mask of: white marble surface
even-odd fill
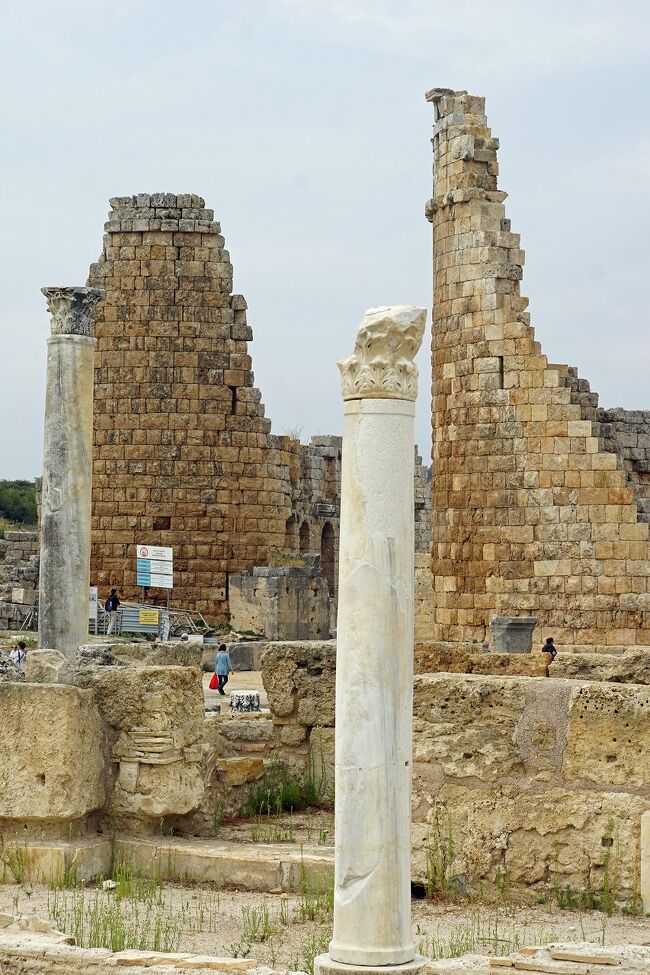
[[[60,650],[71,663],[75,662],[79,645],[88,641],[88,594],[90,579],[93,388],[94,351],[97,340],[84,334],[52,334],[48,340],[41,532],[39,594],[39,647]]]
[[[409,384],[393,383],[394,397],[351,398],[359,384],[350,380],[351,360],[346,360],[344,375],[345,414],[344,419],[338,621],[337,628],[335,872],[334,934],[329,955],[331,962],[365,966],[400,965],[414,960],[410,910],[410,812],[412,735],[413,553],[413,442],[414,412],[412,371],[401,368],[401,375],[409,374]],[[366,378],[371,370],[385,385],[386,359],[373,364],[365,354],[362,366]],[[408,315],[400,317],[408,326],[409,355],[417,352]],[[421,339],[424,311],[411,309]],[[382,309],[382,335],[391,309]],[[380,359],[386,346],[382,340],[377,346]]]

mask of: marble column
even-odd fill
[[[41,526],[38,647],[61,651],[69,664],[74,665],[79,645],[86,642],[88,637],[90,552],[91,536],[91,498],[94,352],[97,340],[91,336],[96,303],[103,297],[104,291],[82,287],[43,288],[51,318],[51,334],[47,342],[47,365]]]
[[[422,340],[426,311],[409,305],[369,309],[360,326],[353,355],[340,363],[344,404],[337,640],[335,763],[335,868],[334,931],[329,953],[316,959],[319,974],[391,967],[415,973],[426,961],[416,955],[411,930],[411,799],[414,565],[414,415],[418,372],[413,360]]]

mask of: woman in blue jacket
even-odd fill
[[[234,673],[230,657],[225,644],[220,644],[215,660],[215,670],[218,680],[218,688],[219,694],[224,695],[225,693],[223,689],[228,680],[230,674]]]

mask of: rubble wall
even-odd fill
[[[644,496],[627,467],[631,449],[638,450],[639,422],[598,419],[596,396],[571,367],[551,364],[536,340],[520,289],[524,260],[519,235],[512,232],[504,204],[507,195],[497,188],[497,143],[486,121],[484,99],[445,89],[433,89],[426,97],[434,105],[434,192],[426,212],[433,225],[434,279],[432,342],[433,382],[433,639],[482,640],[493,615],[534,615],[559,644],[622,646],[650,643],[650,554]],[[636,429],[635,446],[619,448],[622,430]]]

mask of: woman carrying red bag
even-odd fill
[[[228,680],[230,674],[234,673],[230,657],[225,644],[220,644],[215,660],[215,672],[212,677],[209,685],[210,689],[218,690],[219,694],[224,695],[225,693],[223,689]]]

